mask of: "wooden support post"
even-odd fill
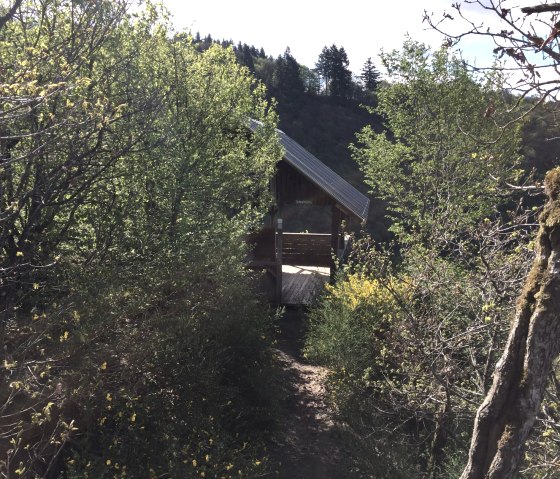
[[[348,227],[348,223],[349,217],[348,215],[341,212],[340,230],[339,235],[339,249],[344,250],[345,248],[345,237]]]
[[[275,296],[277,305],[282,303],[282,259],[283,237],[283,222],[281,218],[278,218],[277,220],[275,240],[276,269],[276,287]]]
[[[332,280],[334,277],[336,264],[334,258],[336,258],[338,254],[339,239],[340,231],[341,216],[341,212],[336,205],[332,205],[332,211],[331,234],[331,252],[332,258],[330,275]]]

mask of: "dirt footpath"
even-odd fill
[[[280,338],[276,352],[280,367],[283,371],[283,386],[285,393],[282,403],[282,412],[280,422],[271,447],[271,459],[279,465],[279,473],[277,477],[289,479],[333,479],[357,477],[351,473],[351,462],[348,451],[343,448],[341,431],[326,403],[324,381],[328,370],[324,368],[307,364],[301,354],[304,336],[302,311],[295,309],[289,309],[280,323]]]

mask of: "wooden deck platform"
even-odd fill
[[[282,265],[282,303],[288,305],[310,304],[315,296],[320,292],[324,284],[328,282],[330,277],[330,268],[318,266],[302,266]]]

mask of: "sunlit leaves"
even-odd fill
[[[379,105],[377,110],[383,117],[391,135],[390,139],[367,128],[357,136],[364,148],[354,148],[354,156],[361,166],[375,194],[389,203],[393,222],[393,230],[399,234],[402,241],[409,241],[412,229],[425,239],[436,229],[449,240],[486,214],[491,214],[499,197],[496,178],[505,178],[510,176],[518,160],[518,140],[515,129],[501,131],[492,119],[483,117],[488,103],[505,103],[500,91],[494,90],[470,75],[459,59],[455,58],[446,50],[431,52],[424,46],[408,40],[402,50],[383,54],[382,59],[390,74],[389,83],[378,90]]]
[[[101,477],[107,470],[124,472],[126,455],[134,453],[129,469],[167,471],[179,469],[186,458],[179,451],[203,435],[215,437],[200,451],[207,473],[230,463],[243,470],[243,460],[222,452],[227,432],[201,412],[211,407],[215,418],[225,411],[236,418],[243,406],[232,405],[238,398],[219,376],[237,378],[261,373],[266,344],[266,318],[256,309],[244,268],[245,235],[267,209],[269,199],[268,184],[281,153],[274,129],[276,119],[265,100],[264,88],[236,63],[233,52],[216,46],[201,54],[184,35],[176,35],[160,9],[152,5],[131,15],[124,14],[128,1],[28,0],[21,12],[0,31],[0,313],[9,319],[7,331],[2,330],[3,349],[15,354],[4,366],[12,395],[25,393],[38,411],[37,422],[47,416],[42,409],[55,397],[57,406],[70,397],[92,416],[78,425],[83,440],[101,441],[107,450],[93,458],[78,454],[66,463],[72,477]],[[55,455],[69,437],[69,429],[58,420],[51,450]],[[150,469],[142,467],[130,445],[149,446]],[[251,117],[263,122],[263,129],[251,135],[247,125]],[[12,405],[15,413],[2,426],[13,423],[24,400]],[[204,404],[194,407],[189,403],[200,398],[204,390]],[[223,403],[216,390],[228,395]],[[243,379],[249,385],[263,381]],[[13,437],[19,433],[9,425]]]

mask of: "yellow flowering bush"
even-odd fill
[[[353,311],[365,306],[375,308],[389,315],[396,308],[395,295],[402,293],[403,289],[396,280],[388,277],[386,285],[382,285],[378,279],[370,278],[360,274],[350,274],[342,281],[337,282],[333,285],[327,285],[326,288],[328,293],[326,299],[329,301],[334,301],[338,302],[346,308]]]
[[[390,325],[398,315],[402,314],[398,301],[408,295],[409,287],[405,282],[392,277],[380,280],[360,274],[350,274],[334,284],[327,286],[325,295],[320,303],[311,310],[309,317],[310,324],[305,354],[311,359],[319,361],[339,372],[345,372],[356,377],[362,377],[364,372],[384,354],[387,335],[393,334]]]

